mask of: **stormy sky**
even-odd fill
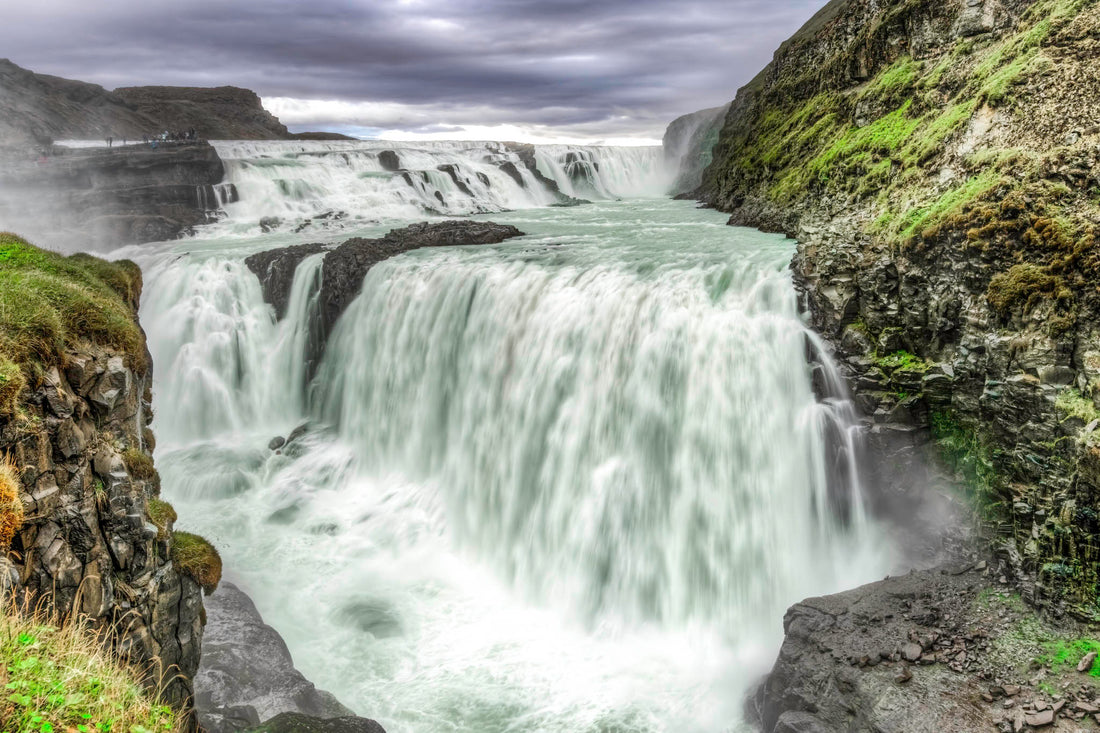
[[[365,137],[560,140],[621,142],[659,139],[667,122],[683,113],[723,104],[769,60],[774,49],[816,11],[826,0],[184,0],[38,0],[10,4],[0,27],[0,54],[31,70],[99,83],[106,87],[152,84],[196,86],[235,85],[257,90],[270,110],[293,130],[334,130]]]

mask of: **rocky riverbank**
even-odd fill
[[[230,733],[241,730],[287,731],[295,729],[326,730],[335,727],[353,733],[385,733],[375,721],[357,717],[330,694],[318,689],[295,668],[289,650],[280,635],[265,623],[250,598],[235,585],[223,581],[217,592],[206,600],[207,622],[202,648],[202,659],[194,681],[196,694],[195,706],[200,724],[207,733]]]

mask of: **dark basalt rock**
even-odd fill
[[[575,198],[561,192],[557,182],[546,176],[538,169],[535,154],[535,146],[531,144],[515,143],[505,143],[506,148],[517,155],[525,166],[540,183],[551,191],[558,199],[557,205],[571,206],[592,203],[586,200]],[[502,170],[514,178],[521,186],[525,185],[515,166],[509,162],[501,166]]]
[[[265,301],[275,308],[277,318],[281,319],[285,316],[295,272],[301,261],[307,257],[325,250],[325,245],[313,243],[257,253],[246,258],[245,263],[260,280]]]
[[[496,244],[524,234],[512,225],[463,220],[452,220],[434,223],[421,223],[391,231],[379,239],[352,238],[326,254],[322,269],[321,302],[321,344],[328,335],[339,317],[360,291],[365,274],[374,264],[407,251],[427,247]],[[253,255],[246,259],[246,264],[260,279],[266,301],[274,306],[280,318],[284,316],[296,268],[305,257],[325,249],[322,244],[308,244],[273,250]]]
[[[385,170],[393,172],[399,171],[402,167],[399,157],[395,151],[389,150],[383,150],[378,155],[379,162]]]
[[[467,196],[473,197],[473,193],[465,182],[459,178],[457,167],[452,164],[445,164],[437,167],[437,170],[447,173],[458,188]]]
[[[264,622],[250,598],[233,584],[223,581],[216,592],[206,598],[207,626],[203,640],[201,662],[195,678],[195,706],[201,726],[209,733],[226,733],[257,725],[259,721],[289,713],[311,722],[326,718],[348,720],[352,713],[327,692],[319,690],[296,669],[286,644],[279,634]],[[346,730],[342,728],[312,727],[301,730]],[[298,730],[298,728],[278,727],[270,730]],[[353,730],[373,730],[369,728],[357,728]]]
[[[513,237],[522,236],[523,232],[511,225],[461,220],[452,220],[436,223],[421,223],[391,231],[380,239],[349,239],[326,256],[322,271],[322,287],[321,300],[323,331],[326,338],[339,317],[360,291],[365,274],[374,264],[407,251],[427,247],[497,244]]]

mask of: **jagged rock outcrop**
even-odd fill
[[[518,156],[526,169],[545,187],[558,199],[557,205],[564,206],[572,206],[591,202],[570,196],[562,192],[556,181],[546,176],[538,169],[534,144],[508,142],[504,143],[504,147]],[[522,186],[526,185],[514,164],[509,161],[501,165],[501,169],[508,174]]]
[[[195,677],[195,704],[199,722],[208,733],[225,733],[254,727],[267,720],[263,729],[290,730],[285,713],[295,714],[299,725],[316,726],[310,729],[328,730],[319,719],[362,720],[366,730],[382,730],[372,721],[357,718],[330,694],[318,689],[295,668],[289,650],[280,635],[264,622],[250,598],[233,584],[223,582],[216,593],[206,600],[207,624],[203,640],[201,665]]]
[[[286,314],[295,273],[299,264],[307,257],[328,250],[327,245],[312,243],[280,249],[269,250],[251,255],[246,259],[246,264],[257,276],[260,280],[265,300],[274,307],[277,319],[281,320]]]
[[[920,3],[835,0],[778,50],[771,64],[734,100],[704,179],[704,199],[731,214],[730,222],[786,233],[801,242],[792,268],[815,327],[834,345],[874,431],[908,434],[914,445],[928,444],[965,483],[987,532],[1005,555],[1019,560],[1012,572],[1030,602],[1085,616],[1097,615],[1100,486],[1095,468],[1100,454],[1100,294],[1094,286],[1100,271],[1095,234],[1100,223],[1100,85],[1100,6],[1075,0],[994,0]]]
[[[151,459],[151,371],[147,358],[101,343],[89,334],[80,348],[68,348],[56,357],[60,366],[45,366],[38,383],[28,385],[18,394],[15,412],[0,411],[0,456],[6,457],[18,472],[24,520],[1,564],[0,585],[64,613],[79,612],[106,635],[120,655],[143,671],[151,688],[164,690],[166,700],[186,708],[191,698],[191,679],[198,666],[204,620],[200,585],[173,560],[173,517],[150,518],[160,484]],[[129,293],[130,317],[135,320],[141,281],[135,280]],[[1,340],[17,338],[10,330],[0,327]],[[12,259],[0,263],[1,271],[19,260],[6,248]]]
[[[434,223],[420,223],[391,231],[379,239],[352,238],[327,253],[323,263],[320,299],[323,339],[330,333],[338,318],[360,292],[365,275],[372,266],[384,260],[410,250],[429,247],[496,244],[524,234],[513,226],[479,221],[452,220]],[[274,250],[250,256],[245,263],[260,279],[266,301],[276,306],[287,301],[294,270],[304,257],[319,251],[320,245],[310,244]]]
[[[186,144],[138,145],[112,149],[79,149],[53,148],[50,155],[34,159],[10,159],[0,170],[0,229],[19,231],[41,243],[68,249],[90,249],[177,238],[192,227],[210,221],[223,204],[236,199],[232,185],[220,186],[225,170],[214,148],[204,141]]]
[[[712,154],[730,104],[702,110],[679,117],[671,122],[664,133],[662,144],[666,160],[677,172],[670,194],[677,195],[693,192],[701,185],[703,172],[712,161]]]

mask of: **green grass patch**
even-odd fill
[[[882,357],[876,358],[875,362],[881,368],[887,371],[903,370],[906,371],[926,371],[932,367],[931,363],[905,350],[900,350]]]
[[[1059,640],[1045,644],[1045,653],[1035,660],[1040,664],[1049,666],[1054,673],[1075,670],[1082,657],[1091,652],[1096,652],[1100,655],[1100,642],[1086,638],[1070,640]],[[1100,678],[1100,662],[1096,662],[1087,674],[1092,677]]]
[[[983,198],[1001,184],[1001,174],[995,169],[990,169],[970,178],[962,184],[946,191],[933,201],[925,206],[911,206],[903,217],[895,221],[898,235],[902,241],[912,241],[943,222],[948,216],[961,212],[965,206]]]
[[[183,729],[183,722],[172,708],[159,703],[141,686],[139,673],[105,650],[94,632],[77,621],[64,624],[9,607],[0,611],[0,661],[7,672],[0,706],[0,728],[11,733],[170,733]]]
[[[1068,418],[1071,417],[1080,419],[1087,423],[1100,418],[1100,413],[1093,401],[1083,396],[1076,388],[1067,388],[1058,393],[1055,403],[1056,409]]]
[[[1000,505],[999,492],[999,479],[993,464],[991,452],[975,431],[960,423],[947,412],[933,412],[930,421],[932,434],[944,464],[964,480],[969,495],[979,513],[986,518],[994,518]]]
[[[45,368],[62,364],[65,350],[90,342],[117,349],[126,355],[131,367],[143,372],[148,367],[143,334],[136,323],[135,311],[141,287],[140,270],[131,262],[111,263],[86,255],[67,257],[34,246],[11,233],[0,233],[0,415],[14,412],[19,394],[26,385],[35,383]]]

